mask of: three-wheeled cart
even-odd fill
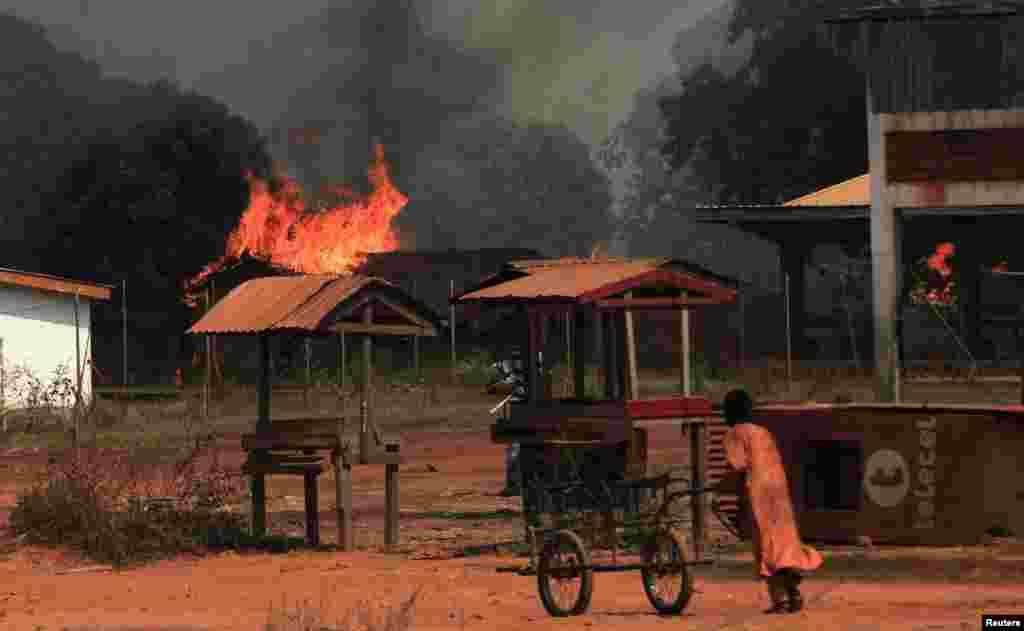
[[[653,606],[661,613],[680,613],[693,594],[689,566],[704,563],[706,426],[713,415],[711,401],[691,394],[689,308],[733,302],[737,290],[728,281],[689,264],[671,260],[563,259],[511,262],[505,270],[453,300],[457,303],[476,302],[486,305],[517,305],[522,316],[524,355],[527,361],[527,401],[511,404],[492,430],[493,442],[519,445],[519,461],[526,537],[530,547],[530,565],[506,570],[536,575],[541,602],[552,616],[580,615],[590,607],[594,572],[641,570],[644,590]],[[680,376],[682,395],[640,399],[633,311],[642,309],[674,309],[680,311]],[[647,429],[661,425],[679,425],[691,440],[690,476],[647,476]],[[554,322],[565,324],[573,380],[573,397],[555,399],[552,385],[537,361]],[[600,368],[596,383],[589,383],[585,363],[590,338],[599,346]],[[640,548],[639,560],[620,563],[617,552],[624,547]],[[594,550],[610,551],[611,563],[595,563]],[[598,384],[604,396],[588,396]],[[691,535],[682,534],[687,523]]]

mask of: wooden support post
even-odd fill
[[[269,335],[263,333],[259,336],[260,352],[260,374],[258,388],[258,405],[257,432],[264,431],[270,431],[271,426],[270,411],[270,397],[271,385],[270,364],[271,356]]]
[[[77,289],[75,294],[74,309],[75,345],[76,351],[76,369],[74,413],[74,445],[77,459],[79,455],[78,451],[80,446],[80,423],[83,389],[83,383],[82,379],[83,375],[81,357],[80,332],[80,320],[79,316],[80,302],[80,295]]]
[[[1020,379],[1020,400],[1022,405],[1024,405],[1024,328],[1020,325],[1024,324],[1024,314],[1019,319],[1015,329],[1016,337],[1016,348],[1018,356],[1018,372]]]
[[[622,311],[612,314],[612,335],[614,346],[614,354],[615,358],[617,399],[625,401],[629,399],[628,380],[629,369],[626,348],[625,313]]]
[[[680,356],[680,366],[681,390],[684,396],[691,396],[693,387],[692,374],[691,340],[690,333],[690,311],[684,307],[680,311],[680,333],[681,337]]]
[[[261,368],[258,389],[258,416],[256,426],[256,432],[263,432],[270,431],[270,343],[268,334],[259,335]],[[265,477],[264,473],[253,473],[251,477],[252,515],[252,532],[255,537],[263,537],[266,533],[266,498]],[[250,458],[255,463],[261,463],[269,460],[269,452],[265,450],[254,450]]]
[[[536,362],[538,378],[540,389],[539,397],[543,400],[548,400],[552,399],[550,372],[547,368],[553,363],[552,358],[548,353],[549,347],[548,343],[549,335],[549,314],[541,312],[536,315],[537,332],[537,343],[536,348],[539,353]]]
[[[613,312],[601,311],[599,317],[600,327],[602,331],[602,352],[605,377],[604,389],[606,398],[613,400],[618,398],[617,394],[618,368],[616,358],[616,338],[614,331]]]
[[[307,471],[304,475],[305,505],[306,529],[306,535],[307,543],[312,546],[318,546],[320,543],[319,528],[319,513],[318,490],[317,474]]]
[[[342,331],[339,335],[339,387],[343,394],[346,386],[347,358],[346,355],[346,334]]]
[[[574,330],[572,337],[572,349],[575,398],[583,400],[586,396],[586,326],[585,313],[582,307],[577,306],[574,310],[573,318]]]
[[[366,465],[371,455],[370,430],[372,422],[371,414],[372,398],[372,369],[373,337],[368,333],[363,336],[362,358],[363,362],[363,382],[360,413],[360,462]],[[373,325],[373,305],[368,303],[363,312],[362,321],[364,325]]]
[[[524,367],[526,374],[526,384],[528,395],[528,401],[530,405],[535,405],[539,399],[539,391],[541,387],[539,376],[536,369],[537,364],[536,357],[538,346],[536,337],[536,322],[535,314],[526,307],[522,307],[522,313],[526,321],[527,334],[525,340]]]
[[[413,365],[414,373],[417,378],[421,377],[420,366],[420,336],[415,334],[412,338],[413,352]],[[414,279],[412,286],[412,296],[415,300],[417,296],[417,284]]]
[[[352,521],[352,487],[351,454],[347,445],[342,445],[333,454],[334,465],[336,477],[336,487],[335,492],[338,529],[338,545],[342,551],[348,552],[354,550],[354,541]]]
[[[627,378],[627,390],[629,399],[634,400],[640,399],[637,360],[635,332],[633,309],[627,308],[624,313],[625,340],[625,344],[627,368],[626,372]],[[627,300],[632,298],[632,292],[626,292],[625,296]]]
[[[385,491],[386,499],[385,516],[385,545],[390,547],[398,544],[399,540],[398,522],[399,520],[399,473],[397,464],[386,464],[386,484]]]
[[[706,483],[706,422],[690,425],[690,451],[692,484],[699,488],[703,488]],[[702,494],[696,494],[691,497],[692,527],[695,560],[702,560],[706,537],[706,521],[705,504],[706,496]]]
[[[310,394],[310,390],[312,387],[312,343],[311,339],[307,337],[304,341],[305,376],[304,403],[307,408],[310,406],[311,399]]]
[[[212,345],[212,337],[209,335],[205,335],[205,379],[203,389],[203,400],[202,404],[204,420],[209,420],[209,413],[212,379],[212,356],[213,352]],[[212,299],[210,286],[208,286],[205,293],[206,313],[210,312]]]

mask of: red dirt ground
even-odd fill
[[[804,583],[809,610],[793,616],[765,616],[759,612],[768,604],[763,586],[753,581],[743,564],[740,571],[696,570],[698,592],[683,617],[657,617],[643,594],[638,572],[596,574],[593,604],[587,615],[566,619],[550,619],[538,600],[535,578],[494,572],[498,565],[521,564],[523,560],[493,555],[448,559],[454,550],[469,544],[505,541],[519,537],[518,520],[453,520],[403,517],[401,537],[408,550],[405,554],[385,554],[377,549],[383,525],[383,466],[354,468],[359,553],[297,552],[282,555],[226,553],[206,558],[181,558],[123,572],[106,571],[70,552],[15,544],[6,533],[0,547],[0,629],[20,630],[97,628],[263,630],[272,609],[292,612],[305,601],[322,610],[324,625],[334,625],[362,602],[374,611],[397,604],[421,588],[413,614],[413,629],[477,628],[489,630],[606,628],[747,629],[847,630],[976,629],[982,612],[1024,612],[1024,564],[1008,565],[1012,579],[987,573],[983,562],[961,562],[962,580],[935,577],[926,562],[904,561],[903,570],[845,577],[825,573]],[[505,459],[502,446],[491,444],[486,432],[421,432],[404,434],[411,458],[402,468],[402,508],[409,515],[425,511],[488,512],[505,507],[518,510],[518,499],[499,498]],[[652,462],[669,462],[685,452],[684,443],[670,430],[655,432],[650,441]],[[333,478],[322,479],[322,534],[327,543],[334,541]],[[285,512],[278,506],[270,524],[298,535],[302,528],[284,525],[302,516],[293,508]],[[273,481],[270,496],[301,495],[301,482]],[[8,510],[14,505],[15,484],[0,477],[0,508]],[[44,455],[0,457],[1,464],[46,460]],[[226,453],[242,458],[235,445],[225,444]],[[883,559],[889,552],[882,550],[872,558]],[[438,471],[426,472],[428,463]]]

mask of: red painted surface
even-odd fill
[[[636,419],[677,418],[709,416],[714,414],[711,401],[703,397],[667,397],[656,399],[632,400],[627,402],[627,409],[630,417]]]
[[[940,182],[926,182],[917,185],[917,199],[922,206],[938,207],[946,206],[946,187],[944,183]]]

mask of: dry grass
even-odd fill
[[[415,605],[420,593],[419,589],[397,605],[382,608],[373,606],[369,601],[363,601],[341,618],[329,623],[327,614],[328,608],[325,590],[321,590],[320,603],[316,607],[307,600],[289,606],[283,599],[280,608],[271,606],[263,631],[404,631],[412,626]]]

